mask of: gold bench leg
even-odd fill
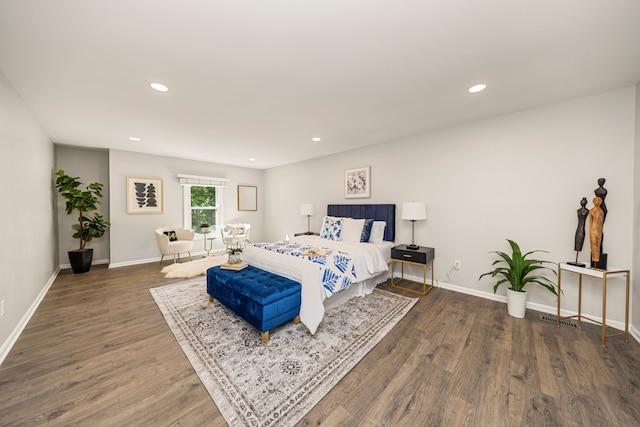
[[[267,343],[269,339],[269,331],[265,331],[267,332],[261,332],[261,338],[263,343]],[[300,321],[300,316],[298,315],[293,319],[293,323],[297,325]],[[210,301],[213,299],[210,295]]]
[[[213,302],[214,298],[210,295],[209,295],[208,299],[209,297],[209,302]]]

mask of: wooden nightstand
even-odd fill
[[[319,233],[311,232],[299,232],[301,233],[296,233],[295,232],[294,237],[306,235],[312,235],[319,236]]]
[[[407,249],[407,245],[399,245],[391,249],[391,283],[392,287],[415,293],[422,295],[426,295],[434,286],[434,268],[433,264],[435,249],[428,247],[420,247],[416,250]],[[410,280],[404,278],[404,264],[411,264],[423,266],[423,282],[421,283]],[[401,264],[401,277],[399,281],[394,281],[394,269],[396,261]],[[398,285],[404,281],[422,286],[422,291]],[[430,266],[431,272],[431,282],[428,286],[426,282],[426,276],[427,266]]]

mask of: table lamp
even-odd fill
[[[308,224],[308,231],[304,234],[308,235],[312,235],[313,234],[310,230],[310,216],[314,214],[314,205],[310,204],[302,204],[301,209],[301,214],[307,216]]]
[[[407,249],[415,250],[419,249],[419,246],[415,244],[414,233],[415,221],[420,220],[427,220],[426,209],[424,202],[404,202],[402,208],[402,219],[411,221],[412,227],[412,244],[407,246]]]

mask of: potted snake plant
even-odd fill
[[[86,248],[86,244],[93,239],[102,237],[110,225],[98,212],[91,215],[89,213],[97,210],[102,194],[103,184],[95,182],[86,186],[84,190],[79,187],[83,186],[78,177],[72,177],[68,175],[62,169],[57,171],[56,187],[61,196],[66,200],[66,213],[70,214],[77,212],[78,222],[72,225],[73,233],[72,237],[79,240],[79,248],[68,252],[69,259],[74,273],[84,273],[90,270],[93,254],[93,248]]]
[[[499,265],[495,269],[480,276],[479,280],[485,276],[498,277],[500,278],[493,288],[495,294],[501,284],[507,283],[511,286],[507,289],[507,300],[508,312],[511,316],[519,318],[524,318],[526,307],[526,302],[527,294],[524,286],[530,283],[535,283],[543,287],[555,295],[557,295],[556,286],[551,280],[546,277],[538,274],[545,270],[551,271],[555,275],[557,275],[556,271],[544,264],[553,264],[553,262],[527,258],[529,256],[537,252],[548,252],[541,250],[531,251],[523,254],[519,246],[515,241],[507,239],[512,251],[511,255],[500,251],[491,251],[501,258],[496,260],[491,264],[494,266]]]

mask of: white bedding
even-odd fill
[[[323,271],[318,264],[310,261],[305,257],[297,257],[260,248],[249,245],[243,251],[243,260],[254,266],[302,283],[302,300],[300,314],[300,319],[313,335],[317,329],[324,315],[325,309],[324,302],[327,297],[322,282]],[[360,283],[369,279],[380,276],[386,278],[389,267],[390,250],[391,244],[387,242],[381,245],[369,243],[357,243],[322,239],[317,236],[298,236],[291,241],[315,247],[346,252],[352,258],[357,282]],[[330,298],[333,299],[339,297],[343,292],[348,293],[348,289]]]

